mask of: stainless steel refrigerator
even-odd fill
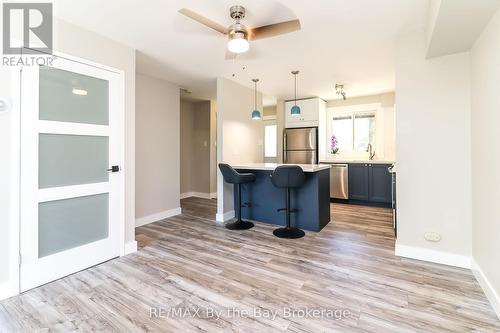
[[[318,127],[311,127],[309,128],[293,128],[285,129],[284,133],[283,144],[284,153],[283,155],[284,163],[289,164],[318,164]]]

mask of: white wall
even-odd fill
[[[139,74],[137,74],[136,87],[136,209],[137,226],[153,222],[169,216],[180,214],[180,164],[180,100],[179,87],[166,81]]]
[[[8,102],[9,107],[6,111],[0,112],[0,156],[2,156],[2,161],[0,164],[0,254],[0,296],[0,300],[15,294],[18,290],[18,258],[16,254],[19,252],[18,235],[19,222],[18,207],[18,198],[19,182],[17,169],[19,169],[19,156],[17,152],[19,143],[19,107],[18,98],[14,95],[14,91],[16,83],[12,81],[14,78],[19,77],[18,70],[15,74],[12,68],[4,67],[0,66],[0,98]]]
[[[278,157],[277,159],[278,163],[283,163],[283,137],[285,126],[286,117],[285,112],[285,101],[281,99],[279,99],[278,101],[277,99],[276,113],[276,117],[278,137],[277,142]]]
[[[470,60],[468,52],[425,61],[425,33],[421,32],[406,36],[397,43],[395,59],[396,63],[396,104],[397,110],[396,127],[398,234],[396,253],[400,255],[418,257],[425,260],[440,261],[461,266],[468,266],[471,253],[471,203],[470,86]],[[429,242],[424,239],[425,232],[438,232],[442,237],[441,242]]]
[[[211,100],[210,103],[210,192],[212,197],[216,196],[217,188],[217,108],[215,100]]]
[[[108,66],[123,70],[125,74],[125,157],[123,168],[125,175],[125,239],[127,250],[132,251],[135,245],[135,215],[134,211],[135,189],[135,50],[94,33],[56,19],[54,23],[54,50],[85,59]],[[1,163],[3,168],[0,174],[0,184],[5,185],[8,178],[10,182],[7,186],[0,186],[1,205],[16,205],[9,210],[0,209],[0,252],[0,298],[18,293],[18,261],[19,257],[17,247],[18,239],[16,235],[9,236],[14,229],[18,227],[19,221],[16,213],[18,209],[17,202],[11,202],[17,198],[10,196],[11,191],[17,187],[15,180],[15,171],[19,168],[17,156],[10,156],[8,160],[13,163],[7,167],[8,163]],[[9,125],[4,121],[19,119],[19,109],[15,108],[8,114],[0,115],[2,122],[0,134],[0,153],[2,157],[18,143],[18,135],[14,132],[18,129],[19,123],[13,123]],[[0,77],[0,96],[6,96],[12,99],[12,87],[8,74],[3,67]],[[4,242],[3,236],[9,237],[8,241]]]
[[[394,105],[387,107],[382,107],[383,113],[384,114],[383,121],[383,152],[380,159],[391,161],[397,161],[396,152],[396,113],[395,106]]]
[[[473,215],[472,250],[474,260],[480,273],[478,278],[497,313],[500,319],[500,266],[498,256],[500,252],[500,213],[498,209],[498,201],[500,197],[500,141],[499,137],[500,129],[500,11],[499,10],[475,44],[471,52],[472,104],[471,116],[472,122],[472,208]]]
[[[217,78],[217,158],[218,162],[235,163],[242,163],[263,162],[263,125],[262,121],[252,120],[251,113],[254,108],[254,90],[243,86],[224,78]],[[233,197],[232,185],[224,183],[219,170],[217,180],[218,185],[217,189],[218,205],[217,220],[222,221],[232,214],[233,206]],[[258,92],[257,103],[259,110],[262,110],[262,94]]]

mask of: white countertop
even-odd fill
[[[348,163],[357,163],[376,164],[392,164],[396,163],[394,161],[380,160],[364,160],[346,159],[341,159],[337,160],[324,160],[320,161],[320,163],[333,164],[339,163],[343,164]]]
[[[267,163],[248,163],[236,164],[238,163],[233,164],[229,163],[234,169],[257,170],[266,170],[273,171],[277,167],[283,165],[291,165],[289,164]],[[324,164],[293,164],[300,166],[304,172],[316,172],[327,169],[330,169],[330,165]]]

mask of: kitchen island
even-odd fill
[[[329,188],[330,166],[326,165],[308,164],[309,165],[299,165],[305,173],[306,179],[304,183],[301,187],[291,191],[291,208],[298,209],[298,212],[291,214],[291,222],[292,226],[311,231],[320,231],[324,226],[330,222],[330,199]],[[239,172],[248,172],[256,175],[256,182],[242,185],[242,203],[250,202],[252,207],[242,208],[242,218],[244,219],[278,225],[285,225],[285,213],[276,211],[285,207],[285,189],[276,188],[272,183],[270,176],[276,167],[283,164],[269,163],[251,163],[247,164],[231,164],[231,166]],[[235,209],[237,209],[237,196],[234,192],[235,202]]]

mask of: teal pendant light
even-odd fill
[[[294,105],[291,109],[291,115],[296,116],[301,114],[301,111],[299,106],[297,106],[297,74],[299,74],[299,71],[294,71],[290,72],[294,75],[294,84],[295,92],[294,101]]]
[[[254,93],[254,102],[255,102],[254,106],[254,110],[252,111],[251,116],[253,120],[260,120],[261,118],[261,114],[259,110],[257,108],[257,81],[258,83],[259,79],[252,79],[252,82],[253,80],[255,86]]]

